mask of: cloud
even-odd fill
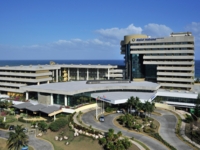
[[[10,54],[14,54],[12,56],[15,56],[15,59],[53,59],[51,58],[58,59],[123,59],[123,55],[120,54],[120,42],[124,37],[125,35],[136,34],[140,34],[142,33],[147,34],[153,37],[168,36],[172,31],[170,28],[164,25],[155,24],[151,23],[153,24],[148,24],[143,27],[145,28],[135,26],[133,23],[124,28],[116,28],[118,27],[113,28],[101,29],[95,30],[97,37],[90,39],[85,40],[78,38],[68,40],[64,39],[59,39],[59,40],[44,44],[38,44],[18,46],[12,46],[0,45],[0,50],[1,48],[4,55],[0,55],[0,59],[13,59],[11,56]]]
[[[170,34],[171,32],[172,34],[172,29],[166,26],[167,25],[162,25],[151,23],[146,25],[145,25],[143,30],[142,33],[152,37],[160,37],[169,36]]]
[[[191,32],[192,32],[192,33],[195,38],[195,44],[198,46],[200,46],[199,42],[200,44],[200,21],[199,23],[197,22],[192,22],[192,23],[188,25],[185,27],[186,31]]]
[[[106,39],[113,39],[118,40],[118,41],[123,39],[124,35],[136,34],[140,34],[142,32],[142,28],[141,27],[137,27],[132,24],[131,23],[128,27],[124,28],[116,28],[118,27],[107,29],[102,29],[96,30],[96,34],[97,33],[102,37]]]

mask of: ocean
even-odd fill
[[[0,66],[7,66],[5,65],[11,66],[28,65],[39,65],[37,64],[43,65],[48,64],[51,62],[49,61],[53,61],[57,64],[84,64],[99,65],[97,64],[105,65],[109,65],[107,64],[113,65],[124,66],[124,60],[0,60]],[[200,60],[195,60],[195,78],[200,78]]]

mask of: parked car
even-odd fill
[[[15,126],[14,125],[10,125],[9,129],[10,131],[15,129]]]
[[[123,110],[121,109],[119,109],[115,112],[119,113],[123,113]]]
[[[126,112],[122,109],[119,109],[115,112],[120,113],[124,113]]]
[[[106,121],[105,120],[104,116],[100,116],[102,117],[99,117],[99,121],[102,122]]]

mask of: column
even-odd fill
[[[38,82],[37,85],[40,85],[40,82]]]
[[[108,81],[110,79],[110,75],[109,68],[108,69]]]
[[[68,68],[68,82],[70,79],[70,68]]]
[[[77,68],[77,80],[79,80],[79,68]]]
[[[99,80],[99,68],[97,68],[97,80]]]
[[[47,84],[49,84],[49,80],[48,79]]]
[[[89,69],[87,67],[87,80],[89,80]]]
[[[51,94],[50,99],[51,103],[50,101],[50,105],[53,105],[53,94]]]
[[[53,83],[55,79],[54,78],[54,70],[52,70],[52,77]]]
[[[59,69],[59,76],[61,76],[61,69]]]
[[[30,99],[29,98],[29,94],[27,90],[26,92],[26,100]]]
[[[58,82],[58,69],[56,69],[56,82]]]
[[[64,105],[67,106],[67,95],[65,95],[64,98]]]

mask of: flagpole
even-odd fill
[[[98,96],[96,99],[96,120],[98,120],[97,115],[97,104]]]

